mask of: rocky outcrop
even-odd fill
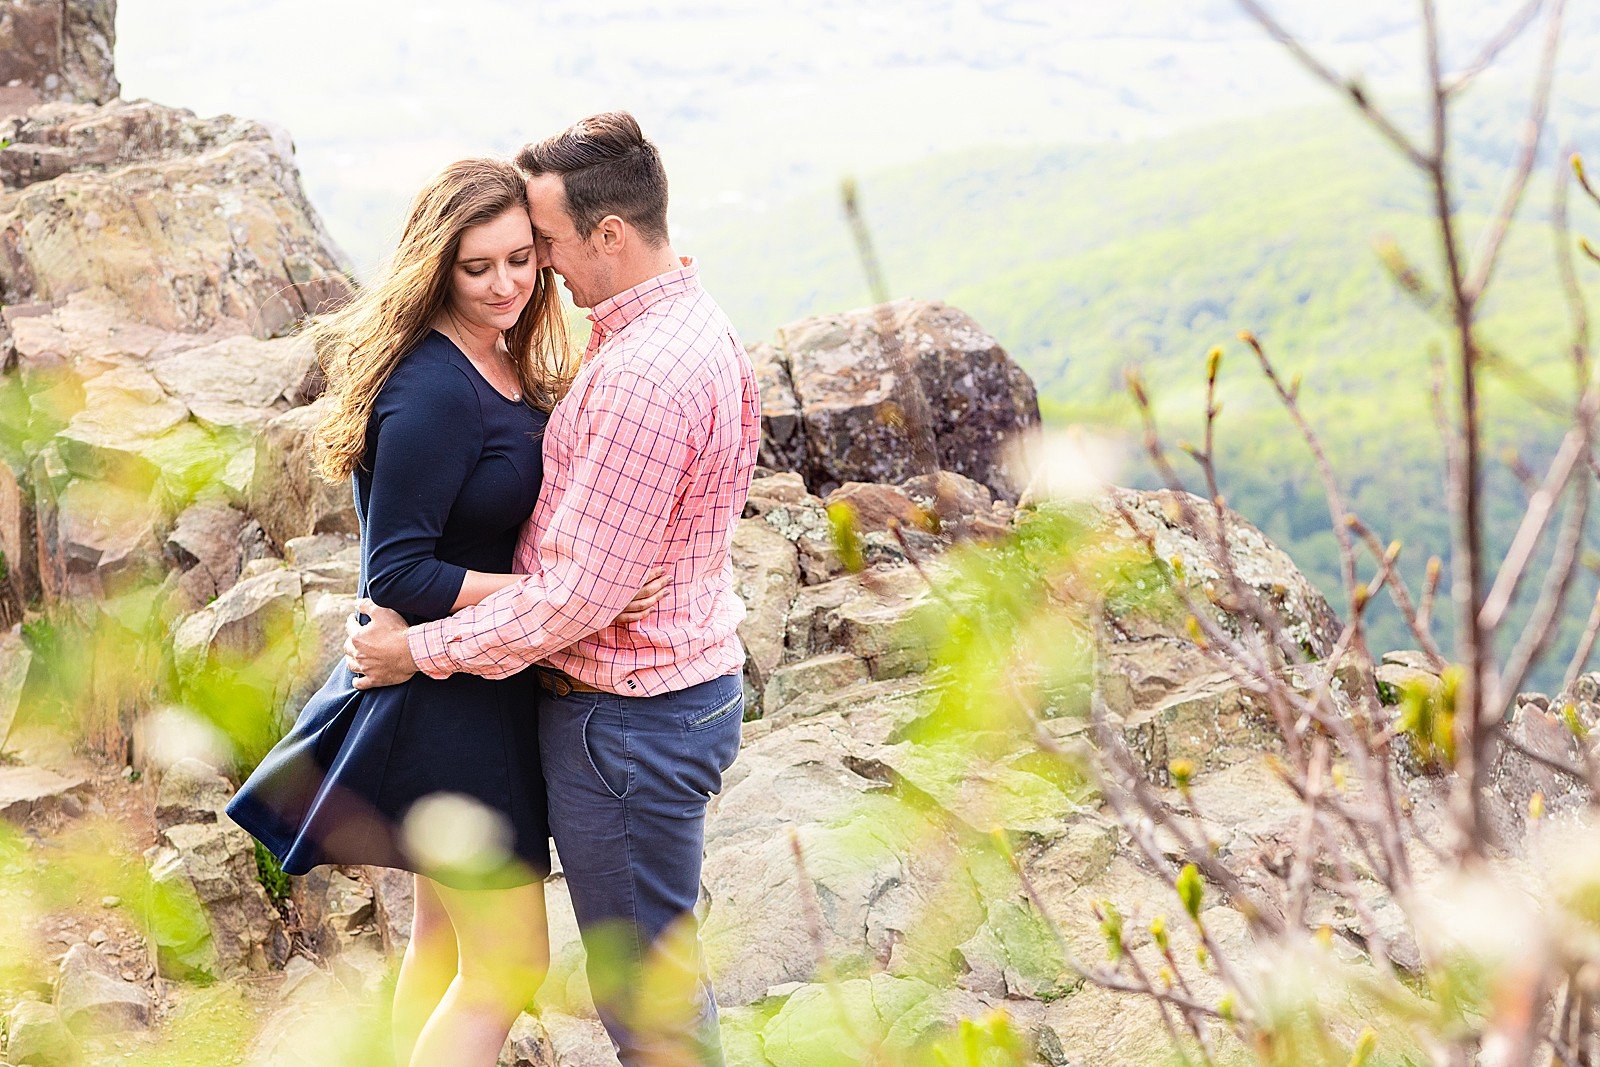
[[[0,112],[20,111],[45,101],[63,100],[102,103],[116,98],[120,91],[113,60],[116,0],[76,0],[67,4],[54,0],[13,0],[0,10]]]
[[[813,491],[825,494],[848,482],[896,483],[941,469],[960,473],[1011,499],[1018,490],[1004,464],[1009,443],[1040,421],[1033,383],[991,336],[961,311],[936,302],[904,301],[836,316],[810,319],[781,328],[772,344],[752,347],[763,389],[764,464],[775,469],[800,471]]]
[[[287,154],[263,127],[255,137],[234,141],[200,154],[155,162],[136,162],[109,172],[81,168],[0,195],[0,294],[8,303],[35,301],[57,303],[78,292],[103,293],[133,317],[170,331],[199,331],[227,321],[258,337],[274,336],[349,292],[345,265],[331,252]]]

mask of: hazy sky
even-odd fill
[[[1303,102],[1320,92],[1228,0],[857,0],[677,0],[456,0],[448,4],[404,5],[385,0],[120,0],[118,66],[125,92],[208,113],[228,112],[281,124],[294,135],[308,189],[338,238],[364,267],[386,248],[410,193],[442,165],[463,155],[511,150],[597,109],[627,107],[663,149],[674,184],[673,224],[680,235],[855,172],[989,144],[1131,139]],[[1410,7],[1381,0],[1282,0],[1283,18],[1336,61],[1379,84],[1410,75],[1419,57]],[[1445,0],[1443,6],[1463,50],[1486,33],[1514,0]]]

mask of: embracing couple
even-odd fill
[[[553,836],[587,953],[591,993],[623,1065],[721,1064],[716,1014],[695,928],[707,804],[737,753],[743,709],[741,603],[733,588],[730,549],[759,448],[759,404],[754,372],[733,327],[667,238],[667,181],[657,152],[630,114],[605,113],[522,150],[514,162],[472,159],[449,166],[416,197],[395,254],[375,283],[313,328],[329,381],[328,412],[316,436],[318,469],[331,480],[353,479],[362,538],[361,602],[340,664],[227,808],[294,875],[320,864],[377,864],[415,872],[415,918],[394,994],[393,1041],[401,1065],[491,1065],[550,962],[544,895]],[[580,366],[569,368],[557,275],[594,324]]]

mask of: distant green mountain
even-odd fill
[[[942,298],[964,309],[992,332],[1036,379],[1048,422],[1090,422],[1120,433],[1134,427],[1123,368],[1140,364],[1174,438],[1197,434],[1206,350],[1224,346],[1223,487],[1233,505],[1281,543],[1326,590],[1336,588],[1337,558],[1325,498],[1289,422],[1266,392],[1237,331],[1254,330],[1287,373],[1304,375],[1304,407],[1326,441],[1354,507],[1385,537],[1406,540],[1413,587],[1428,553],[1447,553],[1440,446],[1429,402],[1430,352],[1446,351],[1447,336],[1391,280],[1374,248],[1388,240],[1429,273],[1438,255],[1420,180],[1346,110],[1331,106],[1147,143],[965,153],[862,178],[861,201],[894,295]],[[1504,543],[1523,509],[1521,489],[1497,459],[1510,449],[1532,461],[1552,451],[1560,421],[1539,408],[1538,398],[1574,395],[1566,348],[1571,331],[1551,255],[1552,151],[1530,187],[1522,222],[1507,245],[1485,314],[1485,331],[1501,362],[1486,391],[1492,452],[1491,507],[1496,542]],[[764,337],[785,320],[865,304],[869,298],[836,203],[820,196],[691,237],[714,290],[748,337]],[[1488,92],[1456,128],[1459,219],[1470,246],[1481,229],[1516,141],[1518,114],[1505,97]],[[1590,155],[1600,161],[1597,110],[1570,94],[1556,115],[1557,135],[1587,134]],[[1575,593],[1562,648],[1572,646],[1593,594],[1592,580]],[[1383,621],[1376,642],[1394,648],[1414,643],[1392,618]],[[1600,237],[1600,211],[1575,209],[1576,227]],[[1132,454],[1124,481],[1149,484],[1153,475]],[[1551,685],[1560,668],[1552,665],[1539,680]]]

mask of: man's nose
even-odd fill
[[[541,239],[535,241],[535,264],[537,269],[545,269],[552,266],[550,242],[546,240]]]

